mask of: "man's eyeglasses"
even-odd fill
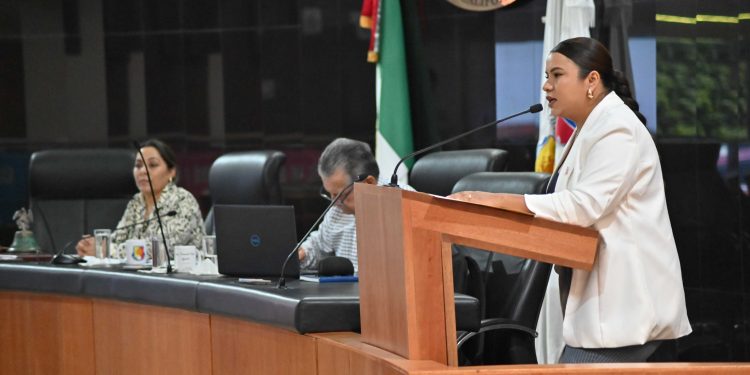
[[[321,186],[319,193],[320,196],[326,200],[330,202],[337,198],[335,197],[337,196],[332,196],[327,192],[323,186]],[[343,192],[343,194],[336,204],[338,204],[342,203],[346,199],[353,189],[353,187],[350,187]]]

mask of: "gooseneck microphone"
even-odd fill
[[[389,186],[394,187],[398,187],[398,178],[397,171],[401,164],[406,160],[456,140],[484,129],[491,126],[494,126],[505,121],[527,113],[535,113],[540,112],[543,108],[541,104],[538,103],[531,106],[526,110],[509,116],[498,120],[496,120],[450,138],[413,152],[400,159],[398,163],[397,163],[390,180]]]
[[[43,211],[41,205],[37,205],[37,209],[45,229],[49,237],[51,247],[54,255],[50,261],[50,263],[55,264],[76,264],[86,261],[75,255],[64,254],[65,250],[76,241],[75,239],[68,242],[58,251],[51,231]]]
[[[51,259],[51,263],[56,264],[73,264],[78,263],[85,262],[85,260],[78,256],[65,254],[65,250],[69,248],[73,244],[81,239],[74,239],[65,244],[59,251],[55,251],[55,256]],[[125,229],[153,221],[156,218],[152,218],[146,220],[131,224],[115,228],[111,233],[115,233],[116,231]],[[174,216],[178,213],[174,210],[173,210],[166,213],[165,216]],[[46,227],[46,220],[43,219]],[[51,237],[51,232],[48,231]],[[54,242],[53,245],[54,248]]]
[[[49,261],[54,264],[72,264],[86,262],[84,259],[79,256],[75,255],[70,255],[63,253],[73,244],[81,239],[74,239],[65,244],[60,250],[55,252],[55,256]],[[115,228],[112,232],[113,233],[119,230],[126,229],[152,221],[156,218],[152,218],[146,220],[131,224]],[[166,213],[165,216],[174,216],[178,213],[174,210],[173,210]],[[46,219],[45,222],[46,227]],[[54,248],[54,242],[53,245]]]
[[[157,219],[156,217],[152,217],[152,218],[138,222],[118,227],[113,230],[112,233],[114,233],[117,231],[131,228],[140,225],[145,224]],[[174,210],[172,210],[164,214],[165,217],[171,217],[176,216],[177,212]]]
[[[54,256],[50,261],[50,263],[55,264],[72,264],[83,263],[87,261],[81,257],[77,255],[65,254],[65,250],[69,248],[72,244],[77,242],[79,239],[74,239],[65,244]]]
[[[157,201],[156,195],[153,186],[152,181],[148,167],[147,162],[141,150],[141,146],[137,141],[133,141],[133,144],[136,149],[142,160],[143,166],[146,172],[149,185],[154,205],[154,211],[156,214],[156,219],[158,223],[162,239],[167,260],[167,266],[166,273],[172,273],[171,258],[167,244],[166,237],[163,229],[163,225],[160,214]],[[152,248],[152,256],[157,256],[153,252]]]
[[[347,191],[353,188],[354,183],[360,182],[366,179],[367,175],[358,175],[355,179],[344,188],[339,193],[329,204],[323,212],[310,228],[301,239],[294,247],[285,260],[282,266],[279,280],[277,284],[277,288],[282,289],[286,287],[284,273],[288,263],[297,252],[301,245],[317,226],[331,208],[344,196],[348,195]]]

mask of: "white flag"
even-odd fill
[[[545,18],[545,28],[543,48],[542,75],[541,83],[546,81],[544,70],[547,57],[551,50],[561,41],[575,37],[590,37],[589,28],[594,27],[595,11],[593,0],[548,0]],[[544,302],[537,326],[539,337],[535,341],[538,363],[543,364],[557,363],[564,346],[562,334],[562,314],[559,295],[558,278],[557,273],[552,272]],[[539,136],[538,141],[536,171],[551,173],[564,148],[567,137],[560,137],[557,133],[558,119],[550,115],[549,107],[546,102],[546,94],[541,90],[541,103],[543,103],[543,110],[540,114]],[[575,125],[570,121],[560,120],[560,127],[564,130],[571,130],[565,128]]]

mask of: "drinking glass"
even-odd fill
[[[100,259],[104,259],[108,257],[111,243],[110,244],[111,236],[111,229],[96,229],[92,232],[94,232],[95,250],[95,256]]]
[[[150,238],[151,255],[152,267],[155,268],[163,267],[167,267],[168,258],[166,250],[162,246],[161,240],[155,236]]]
[[[205,258],[216,259],[216,235],[207,235],[203,237],[203,255]]]

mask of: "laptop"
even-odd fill
[[[283,263],[296,244],[296,232],[294,210],[292,206],[246,205],[215,205],[214,208],[218,266],[219,273],[230,276],[245,277],[279,277]],[[285,277],[297,277],[299,273],[299,260],[295,254],[289,262],[285,271]]]

